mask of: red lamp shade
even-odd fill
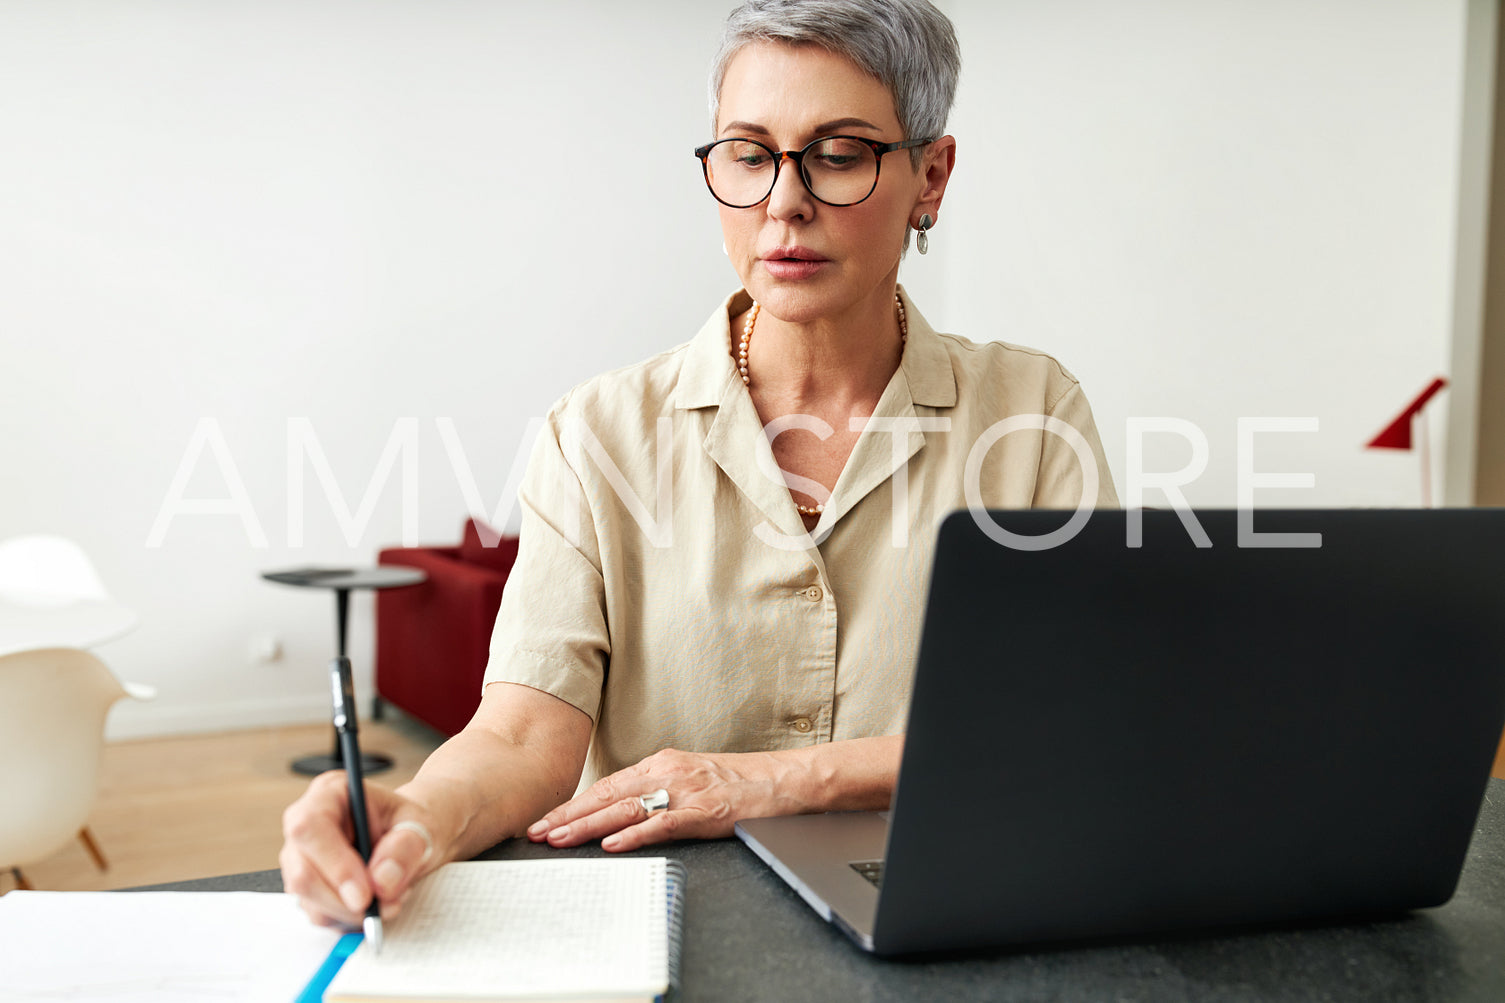
[[[1383,448],[1407,450],[1412,449],[1412,429],[1413,419],[1433,396],[1447,385],[1447,380],[1439,376],[1389,424],[1382,431],[1366,444],[1366,448]]]

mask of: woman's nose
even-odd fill
[[[799,164],[787,150],[780,154],[778,175],[768,199],[768,213],[772,218],[783,219],[799,218],[808,220],[814,211],[813,199],[802,177]]]

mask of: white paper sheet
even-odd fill
[[[290,1003],[310,980],[339,938],[341,932],[312,925],[289,894],[244,892],[78,892],[14,891],[0,897],[0,1001],[7,1003],[58,1001],[108,1001],[114,1003]]]
[[[380,956],[361,944],[330,985],[327,998],[476,999],[505,998],[548,999],[651,998],[665,991],[669,978],[666,860],[656,857],[452,862],[416,884],[402,912],[387,926]]]

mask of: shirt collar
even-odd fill
[[[948,351],[940,336],[913,304],[911,299],[901,285],[898,290],[904,304],[908,329],[908,339],[900,367],[908,383],[913,404],[931,407],[954,407],[957,402],[956,380]]]
[[[740,381],[731,355],[730,318],[750,308],[752,301],[750,295],[740,289],[725,300],[709,318],[688,346],[676,388],[675,403],[680,410],[720,405],[735,381]]]
[[[730,318],[751,307],[751,298],[745,290],[738,290],[726,299],[689,343],[676,389],[675,402],[680,410],[719,406],[739,380],[731,354]],[[956,383],[949,355],[941,338],[920,313],[901,285],[898,290],[904,304],[909,333],[901,368],[915,406],[953,407],[957,400]]]

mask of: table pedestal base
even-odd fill
[[[331,770],[344,770],[344,764],[339,741],[338,731],[334,729],[331,753],[309,755],[294,760],[290,765],[293,772],[308,776],[315,776]],[[392,768],[393,760],[388,756],[362,751],[361,756],[362,774],[369,774],[382,772]]]
[[[308,776],[314,776],[332,770],[342,770],[344,766],[342,758],[338,755],[316,754],[294,760],[290,765],[293,772]],[[369,774],[382,772],[392,768],[393,760],[389,757],[379,754],[363,752],[361,756],[363,774]]]

